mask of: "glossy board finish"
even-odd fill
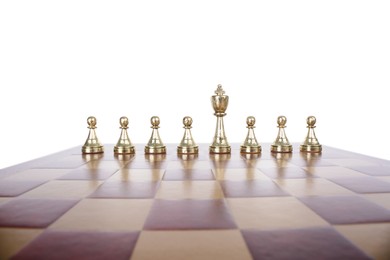
[[[293,153],[281,154],[269,153],[270,144],[262,144],[262,154],[240,154],[240,144],[231,144],[231,154],[209,154],[209,144],[199,144],[199,154],[177,155],[177,145],[166,144],[167,154],[143,154],[144,145],[135,145],[136,154],[114,155],[112,145],[105,145],[105,154],[81,154],[81,148],[77,147],[42,158],[0,170],[0,259],[77,259],[154,259],[158,258],[173,259],[390,259],[390,162],[325,146],[320,154],[299,153],[299,144],[294,144]]]

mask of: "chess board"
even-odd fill
[[[198,155],[176,155],[176,145],[167,145],[167,155],[144,155],[142,145],[137,146],[136,155],[115,156],[112,151],[113,146],[105,145],[105,154],[81,155],[80,146],[0,171],[0,259],[227,259],[390,259],[390,161],[383,160],[324,146],[322,154],[304,154],[299,152],[299,146],[295,143],[293,154],[269,154],[269,144],[263,144],[262,155],[240,155],[239,144],[232,144],[232,153],[228,155],[209,155],[207,144],[202,144]]]

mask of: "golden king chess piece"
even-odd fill
[[[229,100],[229,96],[223,94],[226,92],[222,89],[222,85],[219,84],[215,93],[211,98],[213,108],[215,112],[214,114],[217,118],[216,129],[213,141],[209,149],[210,153],[215,154],[227,154],[231,152],[231,148],[227,140],[225,133],[224,127],[223,118],[226,114],[225,112],[227,108]]]
[[[151,122],[152,126],[150,127],[154,130],[152,130],[152,134],[147,145],[145,147],[145,154],[165,154],[166,152],[166,147],[163,143],[159,135],[158,129],[159,127],[160,121],[159,117],[155,116],[154,116],[152,117],[151,118]]]
[[[258,154],[262,151],[261,145],[259,145],[255,136],[254,130],[255,126],[254,126],[256,121],[254,116],[249,116],[246,121],[248,130],[248,133],[246,138],[244,142],[241,146],[240,151],[241,153],[250,154]]]
[[[198,152],[198,147],[195,142],[193,138],[190,129],[193,127],[191,126],[193,121],[191,117],[187,116],[183,118],[184,129],[185,129],[184,135],[178,147],[177,148],[177,153],[180,154],[197,154]]]
[[[82,147],[82,153],[85,154],[89,154],[102,153],[104,152],[104,148],[102,144],[101,145],[96,135],[95,129],[97,128],[96,126],[97,122],[96,118],[92,116],[89,116],[87,120],[89,131],[89,133],[87,139],[85,143]]]
[[[117,154],[134,154],[135,152],[135,148],[132,144],[128,135],[127,128],[128,130],[128,118],[126,117],[121,117],[119,121],[120,123],[121,134],[119,139],[117,143],[114,147],[114,153]]]
[[[271,152],[282,153],[288,153],[292,152],[293,149],[291,144],[289,142],[284,130],[287,120],[288,119],[284,116],[279,116],[277,120],[279,130],[277,138],[271,146]]]
[[[317,138],[314,131],[316,120],[317,119],[313,116],[309,116],[307,119],[307,124],[308,132],[306,137],[303,143],[300,147],[300,152],[318,153],[322,151],[322,147]]]

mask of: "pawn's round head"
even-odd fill
[[[252,116],[248,116],[246,120],[247,126],[252,127],[254,126],[256,121],[255,119],[256,118]]]
[[[160,122],[160,120],[158,116],[155,116],[151,117],[151,122],[152,126],[159,126]]]
[[[121,117],[119,121],[121,126],[122,127],[127,127],[128,125],[128,118],[124,116],[122,117]]]
[[[285,116],[279,116],[277,119],[277,123],[279,127],[284,127],[286,125],[287,119]]]
[[[183,123],[185,127],[189,127],[191,126],[193,121],[191,117],[187,116],[186,115],[183,119]]]
[[[309,116],[307,119],[307,124],[309,127],[313,127],[316,123],[316,118],[313,116]]]
[[[94,116],[90,116],[89,118],[88,116],[87,122],[90,127],[95,127],[97,122],[96,118]]]

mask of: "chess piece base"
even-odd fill
[[[241,153],[250,154],[257,154],[261,153],[262,149],[261,146],[241,146],[240,151]]]
[[[119,147],[115,146],[114,149],[114,153],[117,154],[133,154],[135,153],[135,149],[134,146],[128,147]]]
[[[271,145],[271,152],[278,153],[291,153],[293,149],[292,146],[293,145],[286,145],[282,146],[278,145]]]
[[[300,146],[300,150],[301,152],[314,153],[320,153],[322,150],[322,146],[320,145],[302,145]]]
[[[198,154],[198,146],[192,147],[182,147],[178,146],[177,149],[177,153],[180,154]]]
[[[229,146],[210,146],[209,151],[212,154],[230,154],[231,152],[231,147]]]
[[[150,147],[146,146],[145,149],[145,154],[166,154],[166,148],[165,146],[157,147]]]
[[[104,151],[104,147],[102,146],[83,146],[82,149],[82,153],[85,154],[94,154],[103,153]]]

